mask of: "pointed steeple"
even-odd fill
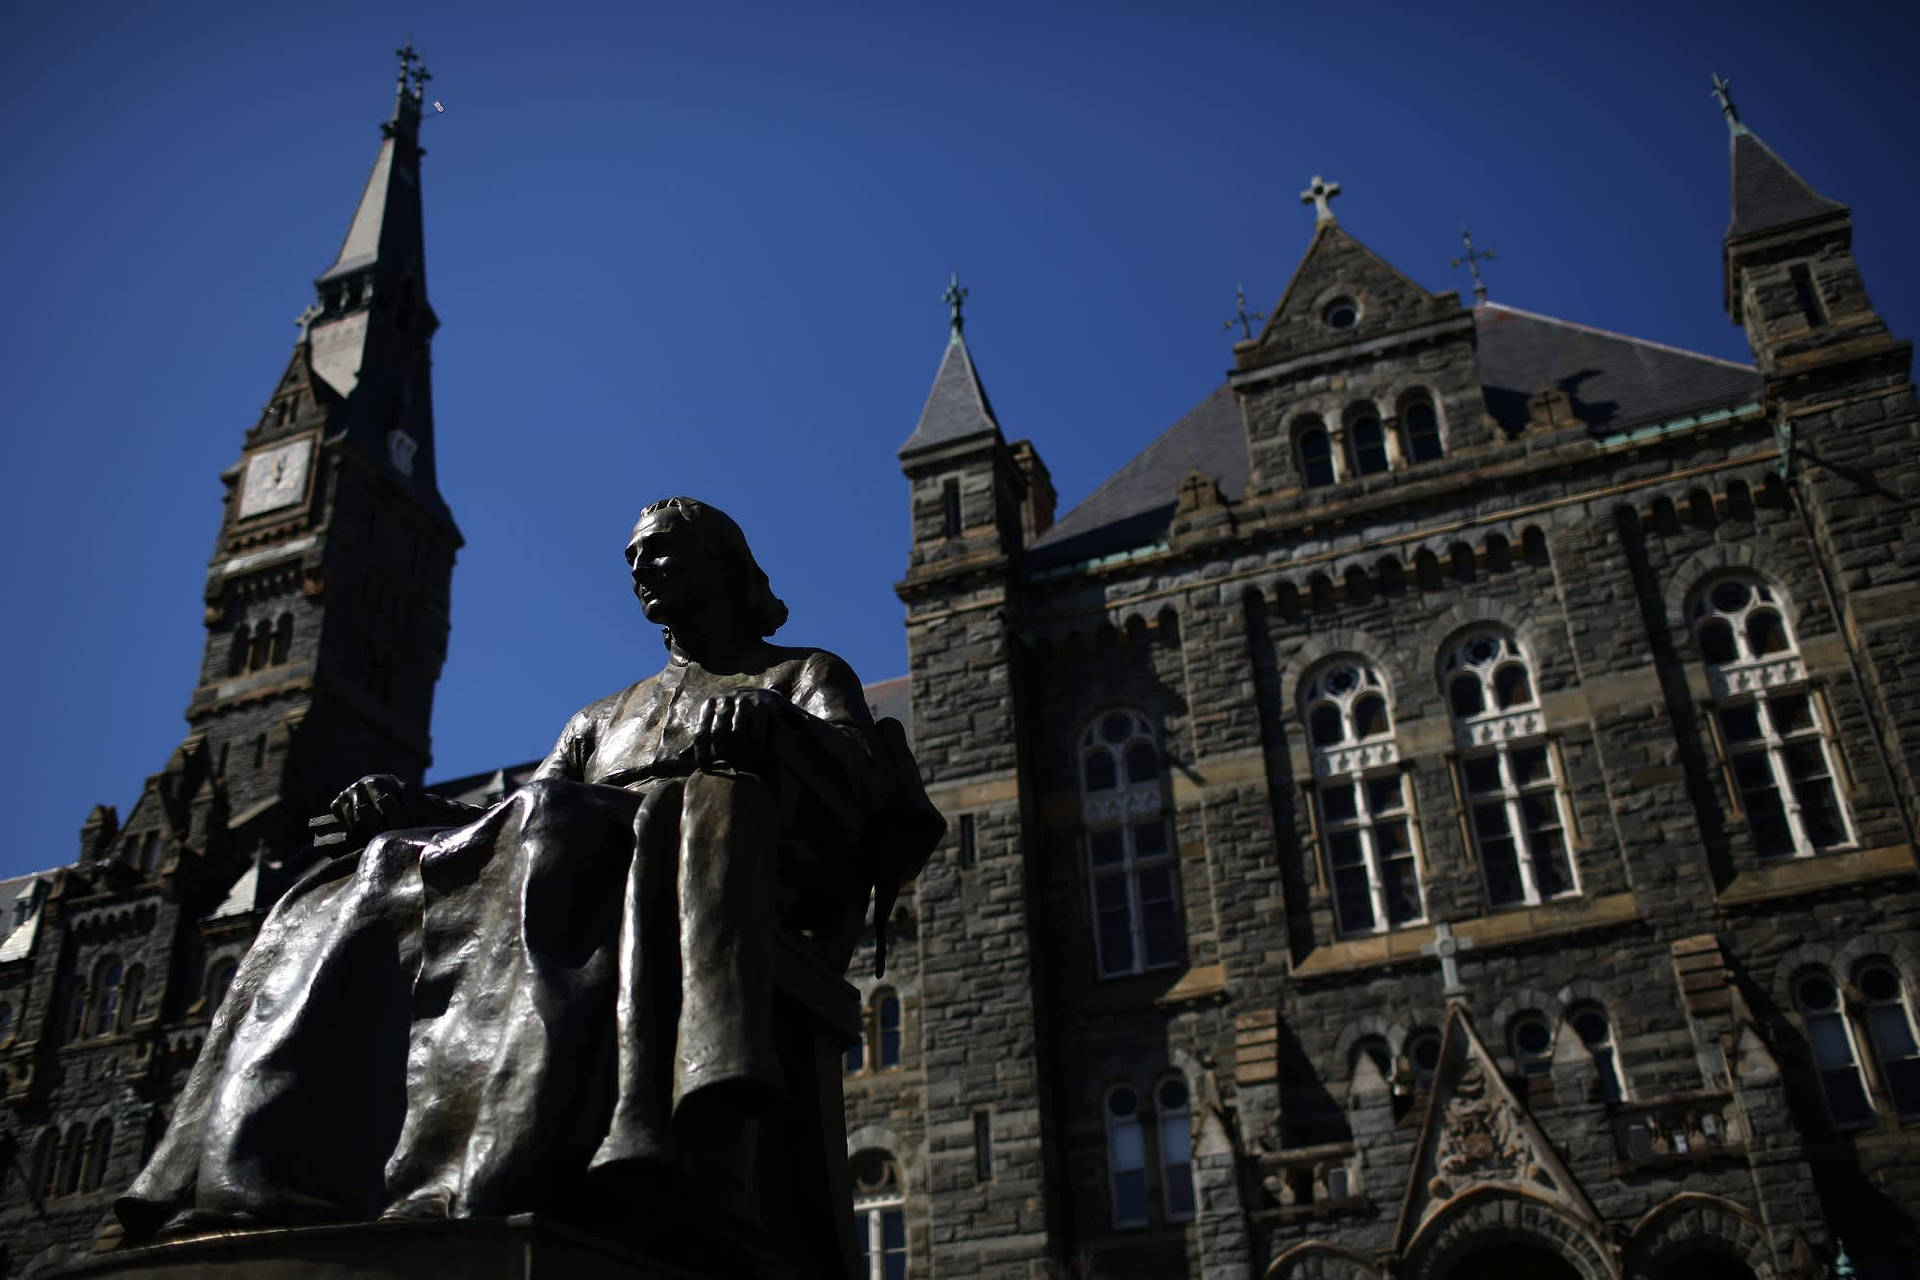
[[[951,306],[950,334],[948,344],[914,432],[898,451],[901,456],[982,435],[997,434],[1000,429],[963,336],[964,321],[962,307],[969,291],[959,286],[955,275],[941,299]]]
[[[379,337],[370,321],[376,313],[408,336],[430,334],[438,325],[426,297],[420,178],[419,132],[425,83],[430,77],[410,45],[396,51],[401,61],[392,117],[382,125],[383,140],[344,239],[331,266],[316,279],[319,313],[311,320],[310,335],[314,371],[338,394],[350,397],[367,372],[367,359]]]
[[[1819,194],[1741,121],[1728,79],[1716,74],[1712,78],[1712,95],[1719,104],[1730,133],[1731,213],[1727,239],[1751,235],[1828,214],[1845,214],[1848,208]]]

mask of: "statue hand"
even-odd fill
[[[709,698],[702,708],[695,731],[694,748],[697,767],[704,769],[722,765],[757,773],[769,762],[778,726],[793,712],[792,704],[778,694],[762,689],[748,689]]]
[[[416,790],[397,776],[389,774],[371,774],[351,784],[336,797],[330,807],[352,838],[368,837],[409,825],[414,819],[419,806]]]

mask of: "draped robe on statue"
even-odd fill
[[[173,1216],[277,1224],[368,1219],[392,1212],[486,1216],[565,1206],[605,1171],[672,1166],[675,1116],[691,1098],[720,1096],[751,1114],[784,1088],[769,1034],[770,942],[779,927],[843,937],[866,897],[854,851],[886,788],[870,715],[854,672],[828,652],[757,643],[740,659],[711,670],[675,650],[663,671],[577,713],[527,786],[459,827],[391,832],[306,874],[272,910],[234,980],[157,1150],[117,1208],[131,1234],[148,1235]],[[763,766],[751,773],[694,758],[697,719],[711,696],[767,689],[802,714],[782,714]]]

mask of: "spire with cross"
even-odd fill
[[[1316,225],[1336,221],[1330,206],[1331,200],[1342,192],[1338,182],[1330,182],[1315,174],[1308,189],[1300,193],[1301,202],[1315,205],[1316,217]]]
[[[959,285],[956,271],[950,274],[949,283],[940,298],[951,307],[951,334],[956,338],[960,336],[964,325],[963,306],[970,290]]]
[[[1492,261],[1495,256],[1492,250],[1477,250],[1472,240],[1470,230],[1463,226],[1462,239],[1467,249],[1463,255],[1452,260],[1450,266],[1456,270],[1464,264],[1470,271],[1473,282],[1476,303],[1483,303],[1487,301],[1488,293],[1480,272],[1479,263],[1483,261]]]
[[[1732,98],[1730,80],[1716,73],[1711,78],[1711,96],[1716,99],[1726,120],[1730,133],[1737,135],[1747,130],[1740,120],[1738,110]]]
[[[1251,341],[1251,323],[1265,320],[1265,314],[1256,312],[1250,313],[1246,310],[1243,284],[1236,284],[1236,314],[1223,322],[1223,329],[1230,331],[1237,326],[1242,332],[1244,341]]]

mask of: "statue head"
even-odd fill
[[[639,514],[625,551],[636,594],[650,620],[669,626],[691,620],[676,615],[691,607],[696,593],[710,595],[703,608],[722,612],[753,637],[771,636],[788,618],[788,609],[772,592],[766,573],[758,566],[738,525],[722,511],[690,497],[674,497],[650,504]],[[643,538],[649,550],[666,553],[641,559]]]

